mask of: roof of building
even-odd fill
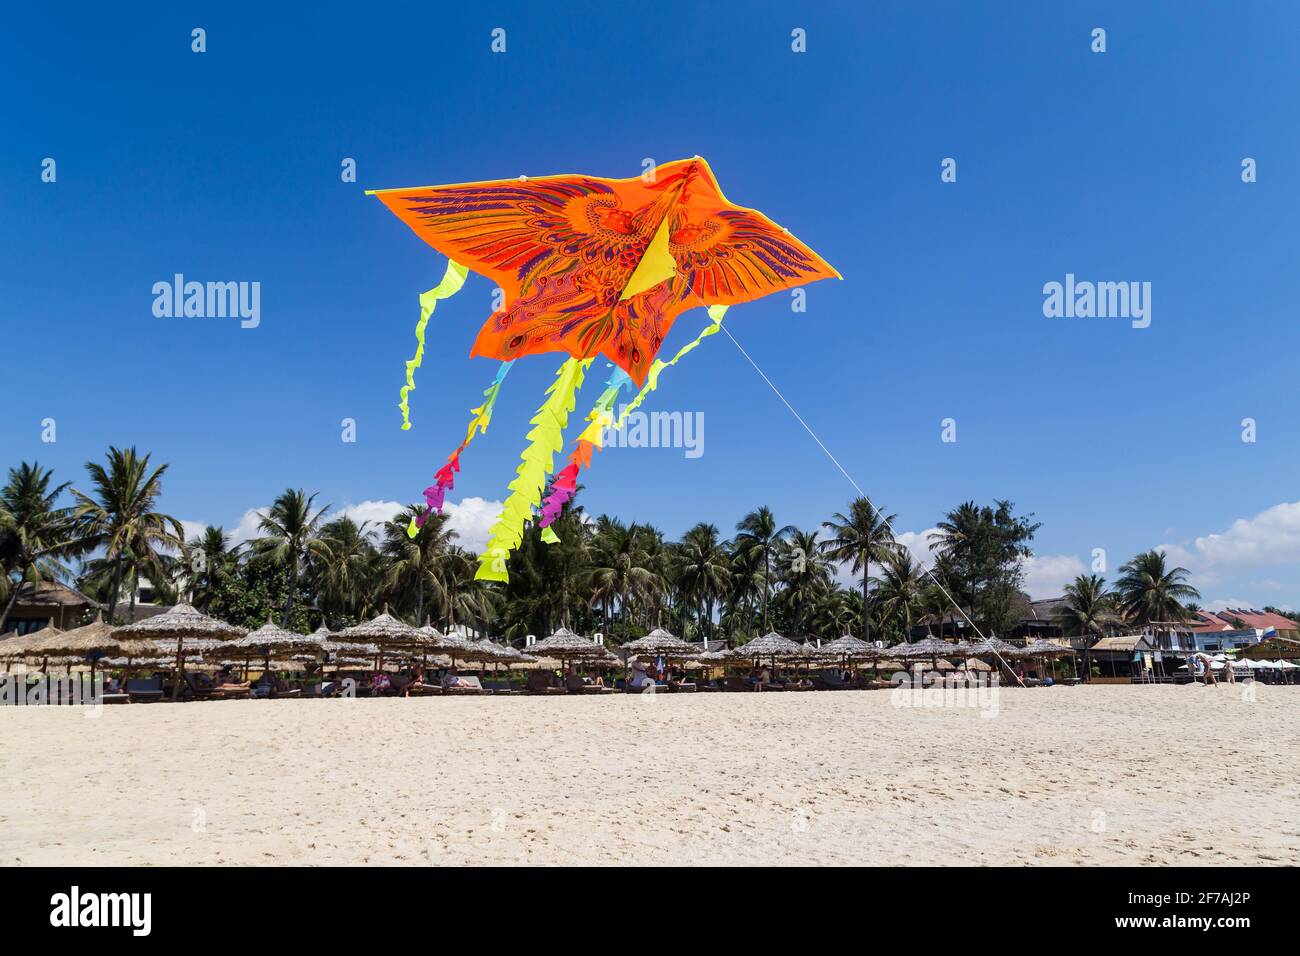
[[[1197,622],[1193,624],[1191,629],[1196,632],[1207,632],[1240,629],[1237,620],[1248,629],[1263,629],[1274,627],[1280,631],[1300,629],[1300,624],[1278,614],[1250,609],[1229,608],[1221,611],[1196,611]]]
[[[19,586],[16,604],[28,606],[60,606],[71,607],[82,606],[99,607],[98,603],[74,588],[56,581],[42,581],[38,582],[26,582]]]

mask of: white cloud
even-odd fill
[[[1198,537],[1189,543],[1160,545],[1158,550],[1162,550],[1173,564],[1187,567],[1192,573],[1198,587],[1212,586],[1240,569],[1300,563],[1300,501],[1275,505],[1251,517],[1236,520],[1225,531]]]
[[[348,505],[329,514],[326,520],[347,517],[360,526],[367,522],[366,532],[372,539],[381,536],[384,523],[393,519],[405,506],[396,501],[368,500],[352,505]]]
[[[206,528],[206,523],[199,521],[194,521],[179,519],[184,532],[184,540],[187,542],[196,538],[202,539]]]
[[[269,506],[246,510],[233,529],[226,526],[225,530],[229,537],[229,543],[232,548],[238,545],[262,536],[259,526],[261,520],[269,510]]]
[[[896,541],[908,550],[914,560],[919,564],[926,567],[930,566],[933,561],[934,552],[930,549],[930,545],[936,541],[940,532],[938,528],[932,527],[920,532],[904,532],[896,535]]]
[[[1023,560],[1022,565],[1025,573],[1023,589],[1034,600],[1038,600],[1059,597],[1063,594],[1065,585],[1087,572],[1084,562],[1077,555],[1060,554],[1056,555],[1034,555]]]
[[[459,546],[478,553],[485,550],[489,537],[489,529],[499,518],[503,509],[503,502],[476,497],[466,497],[458,503],[447,502],[444,507],[444,511],[448,516],[448,527],[456,532],[458,537],[455,543]]]

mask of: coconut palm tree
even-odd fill
[[[610,621],[610,607],[617,600],[622,621],[623,641],[627,642],[633,600],[649,601],[663,586],[662,579],[648,566],[647,557],[642,543],[643,529],[635,523],[625,526],[619,521],[602,515],[597,521],[597,529],[592,542],[592,566],[589,573],[589,581],[593,604],[600,604],[604,611],[606,621]]]
[[[906,639],[910,640],[911,629],[917,617],[925,611],[925,598],[928,582],[923,570],[906,549],[901,548],[884,553],[881,563],[881,576],[873,596],[882,620],[893,620],[899,624]],[[946,599],[940,606],[941,610],[946,606]]]
[[[6,623],[23,585],[66,574],[67,570],[59,561],[76,553],[76,537],[69,509],[57,506],[56,502],[68,486],[63,484],[52,487],[53,473],[36,463],[23,463],[17,468],[9,469],[7,482],[0,491],[0,560],[5,570],[6,600],[0,619],[0,633],[4,632]],[[12,581],[8,575],[17,571],[17,581]]]
[[[185,546],[189,556],[188,578],[191,604],[200,610],[206,611],[219,588],[229,577],[238,561],[239,547],[229,548],[229,537],[221,526],[205,526],[203,534],[192,538]]]
[[[301,568],[306,564],[308,553],[314,554],[323,560],[327,559],[327,548],[317,537],[323,515],[330,506],[324,506],[312,514],[312,508],[316,494],[308,496],[304,490],[289,488],[277,497],[259,523],[259,529],[266,534],[253,542],[253,551],[285,569],[287,586],[286,598],[280,626],[287,630]]]
[[[715,603],[723,599],[730,584],[730,569],[725,544],[719,541],[719,533],[716,525],[701,523],[688,530],[675,549],[676,555],[673,568],[677,585],[686,602],[694,601],[700,613],[701,630],[707,625],[709,636],[714,636],[713,613]]]
[[[817,533],[795,530],[786,536],[781,546],[780,561],[782,588],[777,598],[778,603],[791,614],[796,634],[806,637],[806,620],[808,609],[829,592],[832,585],[831,567],[818,541]]]
[[[417,530],[414,538],[407,533],[411,523],[425,508],[419,505],[409,505],[384,525],[382,552],[388,563],[387,583],[390,588],[405,591],[412,588],[415,593],[414,617],[417,623],[425,621],[428,592],[439,588],[437,577],[440,559],[443,553],[459,535],[448,526],[449,515],[433,512]]]
[[[179,551],[184,549],[184,531],[178,519],[154,510],[162,489],[162,478],[168,468],[166,464],[150,469],[150,454],[139,455],[134,447],[123,450],[110,446],[105,465],[88,461],[86,465],[94,495],[71,489],[77,502],[74,511],[81,546],[87,550],[103,547],[104,557],[113,567],[109,596],[109,623],[115,623],[115,614],[125,573],[142,571],[161,583],[166,575],[160,549]]]
[[[1133,623],[1143,626],[1156,622],[1172,622],[1186,620],[1189,615],[1181,602],[1201,598],[1200,592],[1185,582],[1190,571],[1181,567],[1167,568],[1164,552],[1152,550],[1137,555],[1121,567],[1117,587],[1122,611]]]
[[[341,615],[354,615],[374,584],[375,548],[369,534],[369,521],[359,524],[344,515],[329,522],[320,528],[317,540],[319,547],[308,548],[308,560],[313,570],[318,604],[323,608],[329,607]]]
[[[743,517],[736,527],[735,546],[738,552],[752,559],[761,558],[763,567],[762,588],[762,629],[766,632],[769,626],[769,604],[772,591],[771,584],[771,560],[776,554],[781,540],[796,530],[791,524],[778,529],[771,509],[766,506],[760,506]]]
[[[850,563],[852,572],[862,574],[863,613],[862,618],[863,640],[870,641],[870,564],[879,564],[899,547],[895,541],[891,525],[896,515],[883,516],[883,512],[877,511],[866,497],[858,497],[850,503],[849,514],[835,513],[830,521],[823,522],[823,527],[832,535],[820,545],[827,558],[838,563]]]
[[[1086,680],[1091,673],[1089,647],[1092,636],[1100,637],[1107,628],[1120,623],[1121,618],[1117,610],[1117,596],[1107,588],[1104,578],[1098,575],[1080,576],[1065,587],[1065,603],[1057,610],[1057,619],[1066,636],[1081,636],[1085,638],[1083,652],[1083,672]]]

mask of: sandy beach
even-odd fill
[[[216,702],[103,708],[95,718],[74,707],[6,707],[0,714],[0,856],[20,864],[990,864],[1296,864],[1300,858],[1300,688],[1258,686],[1252,699],[1238,688],[1103,686],[1005,690],[975,706],[924,706],[916,692],[672,695],[615,697]]]

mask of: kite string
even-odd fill
[[[723,331],[749,363],[851,485],[893,535],[897,535],[887,516],[880,510],[778,388],[727,328],[723,327]],[[980,629],[955,600],[930,568],[922,564],[921,568],[952,606],[983,641],[988,640]],[[997,649],[991,647],[996,657],[1023,687],[1024,683]]]

